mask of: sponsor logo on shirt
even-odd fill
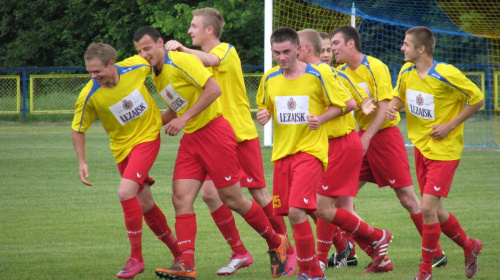
[[[434,107],[434,96],[430,94],[425,93],[410,89],[407,89],[407,96],[408,110],[411,114],[420,118],[431,120],[435,120]]]
[[[109,107],[110,110],[121,125],[124,125],[130,121],[138,118],[148,109],[148,105],[139,91],[139,90],[135,89],[134,91],[118,102],[113,105]]]
[[[303,124],[307,123],[307,117],[309,106],[309,101],[308,96],[279,96],[275,98],[277,113],[277,120],[279,124]]]

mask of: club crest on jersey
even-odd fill
[[[407,89],[407,112],[419,118],[431,120],[435,120],[434,99],[433,95],[411,89]]]
[[[166,91],[166,96],[171,100],[174,98],[171,92],[167,90]]]
[[[123,125],[133,120],[138,118],[148,109],[148,105],[144,98],[139,90],[135,89],[135,90],[113,105],[109,107],[110,110],[116,118],[121,125]]]
[[[124,109],[129,110],[133,107],[133,102],[129,100],[126,100],[126,99],[122,101],[122,105]]]
[[[290,98],[287,104],[287,108],[292,111],[294,111],[296,109],[297,105],[296,101],[291,97]]]
[[[424,103],[424,99],[422,95],[423,94],[418,94],[416,97],[416,101],[417,105],[422,106]]]

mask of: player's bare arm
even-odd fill
[[[72,139],[75,150],[77,155],[79,167],[79,177],[83,184],[90,186],[94,185],[86,179],[89,177],[88,167],[85,161],[85,134],[83,133],[72,130]]]
[[[345,110],[344,111],[344,115],[348,113],[349,113],[357,108],[357,106],[356,101],[352,98],[350,99],[345,102],[346,106]]]
[[[404,102],[398,98],[397,97],[393,97],[393,98],[386,110],[385,115],[386,113],[386,119],[390,120],[391,121],[395,120],[397,117],[397,112],[404,108]]]
[[[257,122],[258,120],[259,124],[264,125],[268,122],[271,116],[270,115],[269,111],[265,109],[258,109],[256,114]]]
[[[441,124],[437,124],[431,127],[433,130],[428,135],[432,137],[437,140],[441,140],[445,138],[450,132],[466,120],[482,107],[484,104],[484,99],[479,102],[475,104],[471,105],[466,105],[459,114],[448,123]]]
[[[166,42],[164,46],[166,51],[176,51],[185,52],[185,50],[186,48],[179,42],[175,40],[170,40]]]
[[[191,49],[184,46],[182,44],[175,40],[171,40],[166,43],[165,44],[165,49],[168,50],[174,50],[183,52],[191,54],[197,56],[205,67],[211,67],[220,65],[220,59],[215,54],[207,53],[204,52],[199,50]]]
[[[168,123],[173,119],[177,117],[177,115],[175,111],[169,108],[162,114],[162,125],[166,125]]]
[[[307,119],[309,128],[312,130],[316,130],[324,123],[336,117],[343,115],[344,113],[340,107],[335,106],[331,106],[326,109],[324,113],[318,116],[317,116],[313,114],[308,114]]]
[[[378,102],[377,103],[377,104],[379,108],[366,130],[361,137],[361,141],[363,146],[364,154],[367,150],[372,137],[379,131],[383,124],[386,118],[385,113],[386,110],[389,105],[389,101],[387,100],[382,100]]]

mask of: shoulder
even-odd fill
[[[266,81],[266,82],[270,79],[277,76],[282,74],[282,71],[280,67],[278,66],[274,66],[274,67],[270,69],[263,75],[262,79]]]
[[[375,67],[388,68],[386,64],[380,60],[374,57],[370,56],[366,56],[366,61],[370,67]]]
[[[400,71],[400,75],[402,75],[416,69],[414,64],[409,62],[406,63],[402,66]]]

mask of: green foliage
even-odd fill
[[[201,7],[213,7],[221,11],[227,22],[223,37],[228,42],[234,44],[241,56],[243,65],[262,65],[263,29],[263,13],[254,11],[262,11],[263,5],[262,1],[224,0],[199,1],[145,0],[51,0],[30,1],[26,0],[5,0],[0,7],[0,68],[25,67],[61,67],[82,66],[85,49],[90,43],[101,42],[113,45],[117,50],[119,60],[136,53],[132,40],[135,30],[144,25],[150,25],[159,29],[166,39],[175,39],[189,46],[192,42],[187,32],[192,18],[191,10]]]

